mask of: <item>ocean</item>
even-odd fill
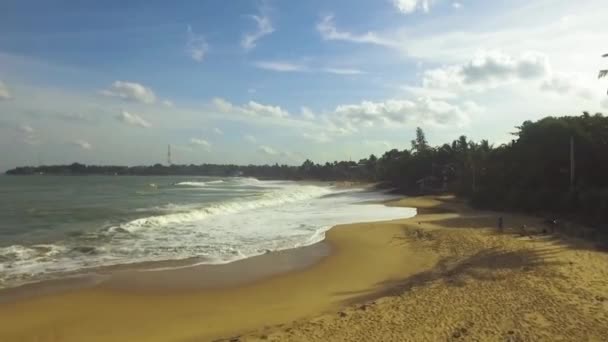
[[[309,245],[323,240],[328,229],[339,224],[397,219],[415,215],[415,209],[383,206],[377,202],[393,198],[386,194],[358,189],[345,189],[322,183],[303,183],[287,181],[263,181],[251,178],[102,176],[33,176],[21,177],[1,176],[0,181],[0,288],[13,287],[22,284],[87,272],[106,266],[170,260],[188,260],[195,264],[221,264],[270,252]]]

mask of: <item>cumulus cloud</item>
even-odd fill
[[[281,72],[291,72],[304,71],[308,69],[305,66],[289,62],[277,61],[260,61],[253,63],[257,68],[274,71]]]
[[[136,114],[128,112],[123,110],[122,112],[115,117],[117,120],[129,125],[134,126],[136,126],[144,128],[148,128],[152,125],[151,124],[140,116]]]
[[[242,106],[236,106],[224,99],[220,98],[215,98],[212,102],[219,111],[227,113],[235,113],[242,114],[250,116],[258,117],[277,118],[285,118],[289,117],[289,113],[278,106],[266,105],[254,101],[250,101]]]
[[[204,148],[206,150],[210,150],[211,146],[211,145],[207,140],[199,138],[191,138],[190,140],[190,144],[196,146]]]
[[[12,98],[12,96],[8,88],[4,82],[0,81],[0,101],[3,100],[8,100]]]
[[[92,149],[92,145],[88,142],[84,140],[76,140],[71,142],[72,145],[79,148],[84,150],[88,150]]]
[[[540,89],[547,92],[552,92],[561,95],[573,94],[583,99],[588,100],[592,99],[594,96],[594,92],[589,87],[585,86],[585,82],[580,75],[569,73],[564,73],[558,72],[545,79],[541,84]]]
[[[100,93],[106,96],[117,97],[126,100],[150,104],[156,102],[156,97],[153,91],[149,88],[141,84],[135,82],[121,81],[115,81],[110,87],[109,89],[103,90]]]
[[[249,101],[246,105],[242,107],[245,112],[252,115],[257,116],[262,116],[278,118],[284,118],[289,116],[289,113],[278,106],[265,105],[254,101]]]
[[[244,140],[250,143],[256,143],[257,141],[257,140],[254,136],[250,135],[246,135],[242,138],[244,138]]]
[[[454,2],[453,4],[452,2],[452,7],[455,9],[460,9],[462,8],[462,4],[459,2]]]
[[[166,107],[172,107],[174,106],[173,102],[167,99],[166,99],[162,101],[162,104]]]
[[[258,145],[258,151],[263,154],[271,156],[274,156],[279,154],[279,152],[272,148],[268,146],[264,145],[260,145],[259,147]]]
[[[485,110],[473,101],[450,102],[428,97],[419,97],[412,99],[388,99],[384,101],[363,101],[359,103],[339,105],[332,111],[315,114],[314,126],[304,129],[300,136],[305,139],[318,143],[324,143],[370,129],[421,125],[421,124],[438,127],[444,127],[453,126],[460,127],[468,125],[472,117],[481,113]],[[377,146],[386,145],[383,140],[373,141]]]
[[[547,57],[541,54],[528,52],[518,57],[513,57],[497,51],[479,53],[468,62],[463,64],[444,67],[425,71],[423,77],[423,87],[427,89],[447,89],[462,90],[463,88],[475,90],[482,90],[510,82],[520,80],[537,80],[542,79],[551,74],[551,69]]]
[[[215,134],[219,135],[223,135],[224,134],[222,130],[219,128],[215,127],[213,130]]]
[[[335,24],[333,15],[327,15],[322,17],[320,21],[317,23],[316,28],[323,40],[332,41],[344,41],[356,43],[371,44],[395,47],[396,42],[383,38],[373,32],[369,32],[362,34],[358,34],[339,30]]]
[[[483,109],[473,102],[467,101],[460,105],[449,103],[445,101],[428,98],[420,98],[413,100],[407,100],[393,99],[380,102],[364,101],[358,104],[344,105],[339,106],[335,109],[333,117],[346,128],[356,130],[361,127],[369,127],[379,125],[408,124],[427,123],[425,124],[444,125],[451,124],[461,126],[467,124],[470,120],[470,115],[481,111]]]
[[[309,108],[305,106],[304,106],[302,107],[301,108],[301,113],[302,117],[309,120],[313,120],[315,117],[315,115],[313,111]]]
[[[434,1],[432,0],[392,0],[393,5],[398,9],[401,13],[408,14],[418,11],[429,12],[430,8]]]
[[[249,16],[256,24],[256,30],[245,34],[241,42],[241,46],[246,50],[249,50],[255,48],[258,40],[265,36],[270,34],[274,32],[274,27],[273,27],[269,17],[264,15],[251,15]]]
[[[194,61],[199,62],[203,61],[208,51],[209,47],[204,36],[195,33],[190,25],[188,25],[187,28],[188,39],[186,45],[186,50],[188,54]]]

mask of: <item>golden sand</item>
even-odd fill
[[[419,215],[411,219],[379,223],[338,226],[327,233],[327,241],[333,252],[313,265],[242,284],[209,289],[170,289],[147,291],[141,287],[96,286],[57,294],[49,294],[0,304],[0,341],[205,341],[221,339],[247,341],[446,341],[608,341],[608,255],[571,240],[559,240],[543,235],[519,236],[516,232],[523,223],[531,230],[540,231],[540,220],[532,217],[475,211],[451,197],[425,197],[405,200],[391,204],[419,207]],[[494,228],[498,215],[504,216],[506,231],[498,235]],[[164,277],[185,277],[183,273],[163,272]]]

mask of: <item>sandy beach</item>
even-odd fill
[[[0,291],[0,341],[9,341],[310,341],[605,341],[608,334],[608,253],[597,250],[587,243],[542,234],[542,220],[533,217],[473,210],[452,197],[421,197],[402,200],[388,204],[418,208],[418,215],[410,219],[338,226],[329,231],[323,243],[278,254],[272,253],[222,266],[203,266],[147,273],[120,271],[92,284],[63,287],[56,291],[44,291],[44,283],[24,294],[13,291]],[[505,218],[505,231],[498,233],[495,228],[498,215]],[[521,235],[518,228],[527,225],[527,234]]]

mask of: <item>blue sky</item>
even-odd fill
[[[78,162],[133,165],[163,162],[167,144],[172,144],[176,163],[300,163],[307,158],[320,162],[377,155],[391,148],[407,148],[417,125],[425,129],[431,143],[443,143],[464,134],[474,139],[486,138],[497,143],[508,141],[511,128],[526,119],[607,109],[608,103],[603,96],[606,84],[596,79],[608,38],[602,16],[608,9],[605,1],[520,0],[508,1],[445,0],[229,1],[7,1],[0,3],[0,170],[24,164]]]

